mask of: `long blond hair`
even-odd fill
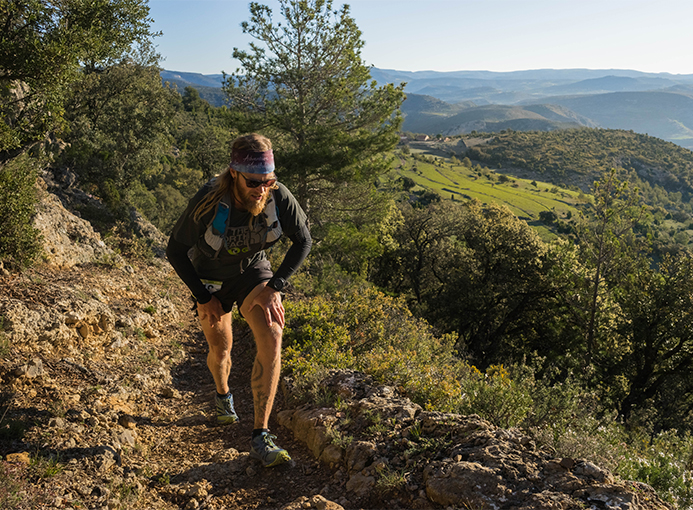
[[[234,180],[228,168],[213,178],[212,183],[212,188],[198,204],[193,212],[193,220],[197,223],[202,217],[213,209],[222,199],[227,194],[233,194],[233,190]],[[257,152],[264,152],[272,149],[272,144],[269,138],[256,133],[250,133],[236,138],[232,144],[231,151],[232,157],[234,152],[243,150]]]

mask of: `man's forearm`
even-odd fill
[[[312,245],[312,239],[308,227],[304,224],[300,230],[295,234],[290,237],[292,244],[279,267],[274,273],[274,278],[282,278],[287,281],[291,275],[293,275],[304,261],[309,253]]]
[[[212,295],[203,284],[197,274],[187,254],[189,248],[170,237],[166,253],[169,261],[176,272],[189,289],[199,303],[208,303],[211,299]]]

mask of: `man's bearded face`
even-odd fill
[[[247,174],[241,175],[237,172],[234,181],[236,197],[242,208],[246,209],[253,216],[257,216],[263,211],[269,198],[271,188],[268,186],[260,186],[253,188],[249,188],[246,184],[245,178],[260,181],[267,180],[268,176],[260,174]]]

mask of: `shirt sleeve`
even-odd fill
[[[282,278],[287,281],[297,270],[304,261],[309,253],[312,245],[312,240],[308,225],[307,216],[296,199],[284,185],[280,184],[277,197],[279,213],[279,218],[282,225],[282,229],[292,242],[292,244],[279,267],[275,272],[273,279]]]
[[[190,248],[194,246],[206,227],[209,218],[202,218],[198,223],[193,220],[193,211],[202,198],[208,193],[209,187],[205,186],[189,201],[188,205],[174,227],[167,247],[166,254],[171,265],[199,303],[204,304],[210,301],[212,296],[198,276],[188,254]]]
[[[277,271],[274,274],[273,279],[280,278],[287,280],[292,276],[304,261],[309,253],[312,245],[312,239],[307,224],[303,223],[298,230],[289,236],[292,243]]]
[[[188,255],[190,247],[178,241],[171,235],[166,252],[169,262],[183,282],[184,282],[199,303],[204,304],[210,301],[212,297],[211,294],[200,280]]]
[[[290,238],[299,230],[307,226],[307,217],[305,213],[297,200],[285,186],[280,183],[276,195],[279,217],[284,233]]]

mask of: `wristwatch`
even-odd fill
[[[286,280],[282,278],[274,278],[270,280],[269,280],[267,284],[269,287],[275,290],[280,292],[284,289],[287,284]]]

